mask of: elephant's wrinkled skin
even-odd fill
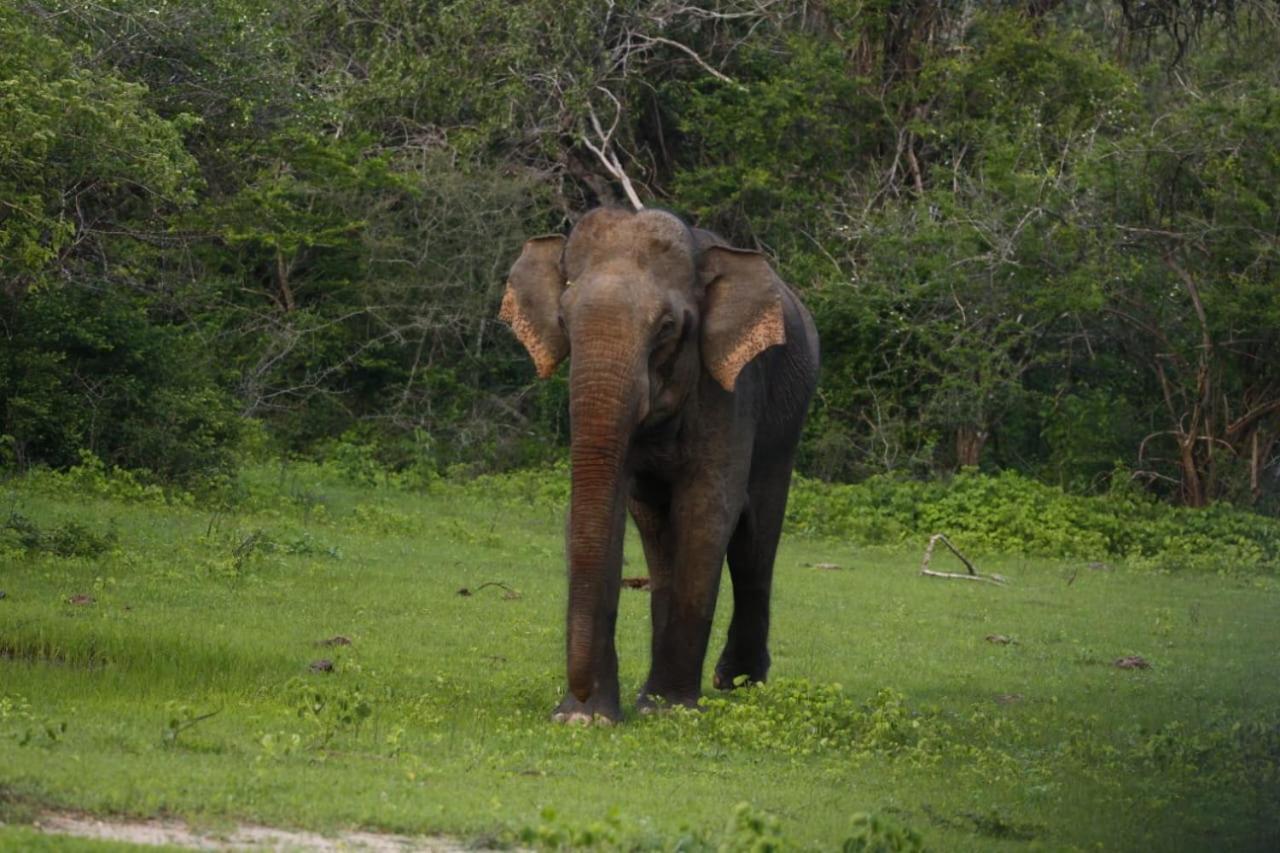
[[[727,689],[738,679],[764,680],[770,664],[767,643],[772,572],[798,439],[818,372],[818,339],[810,314],[759,253],[731,249],[710,232],[692,229],[670,213],[599,208],[582,217],[567,239],[559,236],[530,239],[511,271],[501,311],[545,378],[569,353],[572,486],[567,535],[569,594],[567,625],[568,691],[555,719],[616,721],[620,716],[615,635],[626,510],[630,511],[640,532],[652,582],[652,654],[650,671],[640,697],[642,711],[655,703],[696,704],[724,558],[727,554],[735,605],[726,645],[715,668],[715,685]]]

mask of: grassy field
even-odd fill
[[[23,826],[45,808],[137,816],[168,815],[214,828],[240,820],[324,830],[357,826],[407,833],[444,833],[478,843],[697,849],[749,849],[763,841],[800,849],[911,842],[911,832],[934,850],[1064,849],[1277,849],[1280,839],[1280,584],[1262,575],[1204,576],[987,556],[979,567],[1009,577],[1008,587],[919,577],[920,549],[883,551],[822,539],[785,538],[777,570],[772,684],[711,698],[705,711],[630,718],[616,728],[571,729],[547,721],[562,689],[563,511],[536,491],[439,483],[424,494],[347,484],[300,467],[255,472],[249,500],[233,513],[164,504],[141,492],[122,499],[17,480],[0,488],[0,793],[0,844],[17,847],[34,837]],[[647,665],[647,593],[624,589],[619,642],[624,690],[635,695]],[[712,647],[718,651],[730,605],[727,578]],[[639,548],[631,542],[627,574],[644,574]],[[1150,668],[1117,669],[1115,660],[1135,654]]]

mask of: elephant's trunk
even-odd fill
[[[574,341],[570,378],[570,395],[572,484],[567,539],[569,582],[567,629],[568,684],[573,696],[584,702],[594,693],[597,680],[615,665],[610,644],[616,617],[625,517],[625,465],[636,409],[632,347],[615,337],[610,340]]]

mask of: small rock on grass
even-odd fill
[[[990,634],[985,637],[986,641],[993,644],[1003,645],[1010,644],[1015,642],[1012,638],[1006,635],[998,634]]]
[[[1023,700],[1023,695],[1018,693],[1008,693],[1004,694],[1000,694],[995,697],[995,703],[1003,705],[1008,705],[1015,704]]]
[[[334,671],[334,666],[333,662],[327,659],[320,659],[312,662],[309,666],[310,671],[318,673],[330,673]]]
[[[821,570],[832,571],[841,570],[843,567],[838,564],[830,562],[818,562],[816,563],[807,563],[806,566]]]
[[[326,646],[330,647],[337,646],[348,646],[352,645],[352,641],[348,637],[341,635],[335,635],[335,636],[315,642],[317,646]]]
[[[1127,669],[1149,669],[1152,665],[1139,655],[1131,655],[1117,659],[1113,664],[1116,668]]]
[[[628,577],[622,579],[622,584],[625,588],[642,590],[650,587],[650,579],[647,577]]]
[[[85,606],[95,603],[95,598],[86,594],[77,594],[67,598],[67,603],[79,606]]]

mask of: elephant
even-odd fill
[[[810,313],[759,252],[731,248],[723,239],[664,210],[599,207],[584,214],[568,234],[530,238],[511,268],[499,314],[528,352],[539,376],[547,379],[568,356],[571,484],[566,534],[568,572],[567,693],[552,715],[556,721],[611,724],[621,719],[615,635],[627,510],[639,531],[651,578],[651,666],[637,703],[642,714],[664,705],[696,706],[725,556],[734,592],[728,639],[715,667],[714,684],[719,689],[765,680],[770,666],[768,643],[772,574],[799,437],[818,378],[818,336]]]

